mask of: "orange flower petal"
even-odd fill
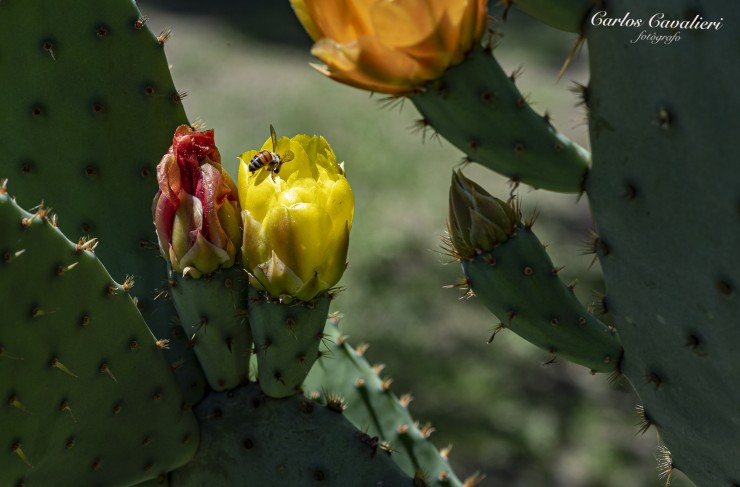
[[[365,36],[348,45],[339,44],[327,39],[323,39],[317,43],[312,50],[312,54],[318,57],[328,65],[328,69],[332,77],[341,80],[352,80],[354,85],[372,89],[367,85],[378,86],[395,86],[394,92],[406,92],[413,91],[415,87],[434,76],[434,72],[428,70],[418,62],[402,51],[392,49],[383,45],[375,38]]]
[[[322,32],[324,36],[341,43],[347,43],[360,36],[371,34],[372,30],[369,15],[369,11],[372,5],[377,0],[310,0],[306,5],[308,13],[313,20],[318,31]]]

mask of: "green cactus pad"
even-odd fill
[[[412,486],[412,481],[391,461],[392,454],[379,447],[366,433],[355,428],[337,411],[314,403],[299,395],[282,399],[275,399],[265,396],[255,383],[227,393],[213,393],[194,409],[202,428],[202,445],[193,461],[171,474],[171,487],[252,486],[270,487],[323,485],[342,487],[359,485]]]
[[[296,300],[289,304],[283,303],[249,286],[248,310],[250,326],[252,331],[258,367],[258,379],[263,392],[272,397],[281,398],[300,392],[302,383],[319,355],[319,346],[323,338],[323,331],[331,298],[330,293],[325,293],[308,302],[303,302]]]
[[[0,327],[0,446],[4,451],[0,476],[0,485],[34,487],[85,485],[94,486],[130,485],[165,473],[189,460],[198,447],[198,429],[194,415],[183,407],[183,398],[161,350],[127,292],[127,286],[115,283],[91,251],[68,241],[41,209],[32,214],[25,212],[6,194],[0,194],[0,306],[3,314]]]
[[[327,354],[315,365],[304,384],[305,393],[320,397],[324,404],[340,396],[346,404],[345,416],[357,427],[382,442],[386,442],[393,452],[392,458],[408,475],[423,477],[429,486],[447,487],[464,485],[452,470],[446,457],[442,455],[429,439],[430,430],[419,427],[410,414],[407,408],[389,388],[390,382],[379,378],[379,370],[372,367],[360,352],[350,346],[341,336],[337,327],[339,318],[334,315],[328,322],[325,330]],[[471,479],[469,486],[476,485]]]
[[[622,370],[642,398],[645,414],[671,452],[670,468],[678,468],[699,486],[740,486],[740,464],[738,458],[740,383],[740,179],[736,118],[740,110],[737,82],[740,77],[740,30],[735,22],[740,18],[740,3],[733,1],[653,1],[612,3],[609,17],[650,20],[656,13],[688,24],[699,15],[705,21],[724,21],[721,30],[680,29],[680,40],[667,44],[651,44],[649,39],[635,42],[642,29],[590,27],[587,32],[590,55],[591,80],[587,91],[594,165],[587,182],[587,191],[600,239],[598,249],[607,287],[606,301],[625,348]],[[676,31],[643,25],[646,32],[671,37]]]
[[[564,31],[578,33],[582,32],[585,19],[587,15],[597,2],[596,0],[560,0],[556,1],[548,0],[505,0],[504,4],[514,5],[531,16],[553,27]]]
[[[86,235],[100,239],[97,255],[118,282],[132,275],[137,285],[132,294],[156,337],[170,339],[170,348],[166,352],[169,361],[176,365],[176,374],[189,402],[194,403],[203,395],[205,380],[183,335],[172,334],[175,312],[170,302],[154,303],[154,290],[166,282],[166,270],[159,257],[151,214],[151,201],[157,190],[156,165],[170,144],[176,126],[187,122],[179,95],[172,82],[162,43],[145,25],[145,21],[131,0],[82,0],[63,4],[53,0],[0,1],[0,72],[8,73],[0,83],[0,117],[6,142],[0,164],[0,178],[11,178],[21,206],[30,207],[43,200],[63,216],[58,225],[67,235]]]
[[[488,49],[477,48],[463,62],[449,69],[444,76],[428,85],[425,90],[409,97],[423,116],[422,126],[429,126],[466,154],[468,159],[475,161],[513,180],[553,191],[578,193],[582,191],[583,180],[588,169],[589,153],[557,131],[546,119],[533,111],[510,78],[505,74]]]
[[[587,367],[595,372],[611,372],[617,370],[622,352],[620,342],[616,334],[587,311],[571,291],[557,276],[557,272],[544,248],[530,228],[520,225],[511,237],[488,253],[482,254],[472,259],[460,260],[471,289],[502,322],[499,326],[513,331],[523,338],[554,355]]]
[[[243,270],[233,267],[221,270],[212,276],[194,279],[173,273],[170,282],[171,293],[183,327],[194,346],[195,352],[211,387],[217,391],[231,389],[248,382],[250,358],[252,347],[252,336],[247,320],[246,301],[245,297],[248,280]]]

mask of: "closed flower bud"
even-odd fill
[[[487,0],[354,0],[291,0],[296,15],[315,42],[311,52],[327,65],[318,69],[331,78],[346,84],[368,90],[390,94],[402,94],[416,91],[425,82],[440,77],[447,68],[460,62],[481,38],[484,32],[487,16]]]
[[[183,124],[176,129],[172,145],[156,167],[159,189],[153,204],[153,215],[160,248],[164,257],[170,264],[173,271],[196,278],[234,265],[241,236],[237,189],[227,172],[222,168],[219,152],[215,145],[213,130],[197,132]]]
[[[250,171],[249,163],[259,151],[248,151],[241,156],[238,182],[244,228],[242,255],[243,262],[250,274],[250,281],[253,286],[283,300],[299,299],[307,301],[336,284],[344,272],[354,209],[353,195],[343,169],[326,140],[318,136],[298,135],[290,139],[282,137],[273,148],[270,138],[261,149],[272,151],[284,160],[277,173],[267,166]]]
[[[506,241],[513,234],[520,219],[518,211],[508,203],[494,197],[479,185],[465,177],[459,170],[453,173],[449,197],[448,233],[455,255],[464,258],[470,258],[478,253],[490,251],[497,245]]]

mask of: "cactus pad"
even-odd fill
[[[295,300],[288,304],[272,298],[250,286],[248,305],[250,325],[252,330],[258,367],[258,377],[261,389],[269,396],[279,398],[298,393],[304,380],[319,355],[319,346],[324,336],[323,331],[331,298],[331,294],[325,293],[309,302]]]
[[[589,153],[557,131],[550,123],[548,119],[535,113],[509,77],[504,72],[488,49],[477,48],[462,63],[449,69],[442,78],[434,81],[422,92],[410,97],[424,118],[421,123],[423,127],[430,126],[447,140],[464,152],[469,160],[477,162],[513,180],[539,188],[562,192],[581,192],[584,177],[588,169]]]
[[[128,276],[135,278],[137,303],[156,337],[171,339],[168,360],[178,364],[176,374],[191,403],[200,399],[206,383],[184,338],[171,334],[174,310],[169,302],[154,303],[154,290],[166,281],[165,267],[160,261],[151,220],[151,201],[157,189],[155,166],[169,145],[176,126],[187,122],[179,94],[173,85],[162,45],[165,38],[153,36],[132,0],[58,2],[49,0],[19,1],[0,1],[0,71],[10,74],[0,79],[0,120],[5,128],[4,158],[0,161],[0,177],[11,178],[21,206],[30,207],[42,200],[64,216],[59,226],[67,235],[86,235],[100,239],[98,255],[114,279],[121,282]]]
[[[706,2],[683,1],[667,2],[655,1],[614,3],[608,11],[610,17],[648,20],[657,13],[687,23],[698,16],[710,21],[727,21],[720,30],[681,29],[680,42],[669,45],[653,45],[646,41],[634,42],[641,29],[590,27],[587,32],[590,55],[591,81],[587,91],[594,165],[587,182],[587,191],[600,239],[599,251],[607,288],[606,301],[625,348],[622,369],[643,400],[645,415],[657,428],[672,455],[669,467],[684,471],[698,486],[740,486],[740,467],[737,457],[740,363],[738,349],[740,338],[740,172],[736,169],[740,156],[735,119],[740,111],[738,91],[740,30],[729,24],[740,16],[740,4],[731,0]],[[658,34],[674,35],[670,29],[655,29]]]
[[[232,268],[220,270],[212,276],[195,279],[173,273],[170,282],[172,296],[186,334],[194,345],[195,352],[211,387],[217,391],[234,388],[248,382],[252,337],[247,318],[246,297],[247,278],[242,269]]]
[[[67,240],[41,207],[33,214],[22,211],[7,194],[0,194],[0,283],[3,317],[0,325],[0,445],[6,453],[0,471],[0,484],[11,486],[87,485],[104,486],[130,485],[165,473],[189,460],[198,445],[198,430],[194,415],[183,407],[183,398],[160,348],[165,344],[155,341],[127,291],[130,283],[116,284],[92,252],[93,242],[75,244]]]
[[[391,453],[384,450],[367,434],[354,428],[340,412],[314,403],[299,394],[282,400],[266,397],[254,383],[227,393],[213,393],[194,409],[202,426],[202,446],[193,461],[172,473],[171,485],[178,487],[244,486],[253,485],[269,487],[323,485],[341,487],[355,485],[411,486],[412,482],[394,463],[389,457]]]
[[[552,354],[587,367],[595,372],[611,372],[617,370],[622,353],[620,342],[616,334],[587,311],[576,298],[572,291],[557,277],[557,272],[544,248],[530,228],[520,225],[512,237],[489,252],[461,261],[470,288],[501,321],[500,329],[508,328],[527,340]]]
[[[345,416],[357,427],[382,442],[386,442],[393,452],[392,457],[406,473],[424,481],[430,486],[441,487],[464,486],[471,487],[476,484],[476,476],[471,477],[464,485],[452,471],[446,456],[439,451],[429,439],[432,428],[419,427],[407,410],[408,396],[401,401],[390,389],[390,382],[379,378],[379,370],[373,368],[362,355],[362,349],[354,350],[340,334],[338,327],[339,317],[335,315],[329,319],[325,330],[327,353],[314,367],[303,385],[308,394],[318,395],[325,404],[340,396],[346,404]]]

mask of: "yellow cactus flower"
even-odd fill
[[[281,137],[274,148],[272,139],[268,139],[261,150],[273,151],[284,159],[290,150],[294,157],[279,167],[279,173],[266,166],[250,172],[249,162],[261,151],[252,150],[244,153],[240,158],[238,184],[244,230],[242,253],[243,262],[250,274],[250,282],[255,288],[266,291],[274,297],[289,301],[294,298],[307,301],[336,284],[344,272],[354,209],[352,190],[334,153],[324,138],[319,136],[298,135],[290,139]]]
[[[397,95],[415,92],[427,81],[439,78],[447,68],[460,62],[481,38],[484,32],[487,18],[487,0],[290,0],[297,17],[315,43],[311,52],[327,65],[316,68],[331,78],[346,84],[371,91]]]

